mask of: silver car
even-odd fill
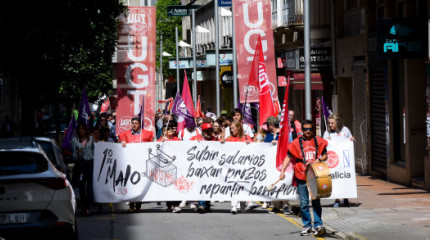
[[[9,239],[25,239],[29,237],[33,239],[78,239],[75,213],[76,209],[76,202],[73,190],[65,175],[54,167],[41,147],[34,139],[30,138],[20,139],[0,139],[0,238]]]

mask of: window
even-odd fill
[[[45,172],[48,168],[48,163],[46,159],[42,155],[38,153],[20,152],[0,152],[0,176],[10,175],[27,174]]]

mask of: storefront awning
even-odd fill
[[[295,91],[296,90],[304,90],[305,88],[305,74],[303,73],[295,73],[293,75],[294,80],[293,82]],[[311,73],[311,89],[314,90],[323,90],[323,84],[322,80],[321,75],[320,73]]]

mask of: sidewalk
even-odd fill
[[[341,199],[341,207],[337,208],[332,208],[334,200],[322,200],[323,210],[323,221],[328,230],[333,232],[339,237],[346,239],[375,239],[380,240],[387,239],[391,240],[402,239],[417,239],[430,240],[430,192],[423,190],[415,189],[392,183],[368,176],[357,176],[357,181],[358,199],[349,199],[350,207],[348,208],[342,206],[343,201]],[[302,224],[300,218],[293,218],[297,223]]]

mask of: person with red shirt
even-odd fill
[[[203,141],[217,141],[216,137],[214,135],[213,126],[209,123],[204,123],[201,125],[202,135],[197,135],[192,137],[190,140],[197,140],[198,142]],[[208,201],[199,201],[198,203],[197,212],[201,214],[203,214],[210,211],[210,202]]]
[[[226,138],[225,140],[223,139],[220,140],[221,143],[230,142],[245,142],[248,144],[252,142],[253,142],[253,140],[250,136],[246,135],[245,134],[243,127],[241,122],[236,120],[232,123],[229,125],[231,135]],[[233,214],[237,214],[237,209],[238,201],[232,201],[231,204],[232,208],[230,212]]]
[[[132,118],[131,123],[132,127],[130,130],[123,132],[119,135],[119,141],[122,145],[125,148],[127,143],[135,143],[148,142],[152,142],[154,138],[154,134],[152,131],[148,131],[144,129],[142,129],[141,125],[141,121],[140,117],[136,117],[138,116]],[[136,212],[140,212],[141,208],[141,202],[130,202],[129,205],[130,206],[128,210],[126,210],[130,213]]]
[[[157,142],[172,141],[181,141],[181,139],[175,136],[176,132],[175,130],[177,126],[177,125],[176,121],[169,121],[169,123],[166,127],[165,125],[163,131],[163,135],[157,140]]]
[[[314,219],[313,225],[315,229],[312,233],[312,221],[309,209],[309,194],[306,182],[306,165],[318,161],[323,161],[327,160],[327,151],[326,149],[328,142],[322,138],[313,136],[313,122],[309,120],[304,120],[302,123],[303,136],[296,138],[288,147],[288,152],[286,157],[284,160],[279,178],[282,180],[286,177],[284,173],[290,162],[293,158],[294,170],[293,184],[297,184],[297,190],[299,195],[301,208],[301,216],[304,228],[300,235],[305,236],[312,234],[317,237],[324,235],[327,232],[323,226],[322,217],[322,208],[320,203],[320,199],[312,200],[313,213]]]
[[[242,124],[240,121],[234,121],[234,122],[230,124],[230,136],[228,136],[225,140],[220,142],[226,142],[224,141],[231,142],[245,142],[248,144],[254,140],[250,137],[251,136],[245,134]]]
[[[177,125],[176,121],[172,120],[170,121],[169,121],[167,127],[166,124],[163,128],[163,134],[157,141],[157,142],[174,141],[181,141],[181,139],[175,136],[176,134],[175,127],[176,129]],[[166,204],[167,207],[166,212],[170,212],[171,211],[174,213],[181,213],[182,210],[179,206],[181,202],[182,201],[167,201]]]
[[[126,143],[131,143],[152,142],[154,139],[154,133],[151,131],[146,130],[141,128],[141,123],[140,118],[136,116],[132,118],[131,123],[132,127],[130,130],[120,133],[119,138],[119,142],[123,145],[121,146],[126,147]]]

